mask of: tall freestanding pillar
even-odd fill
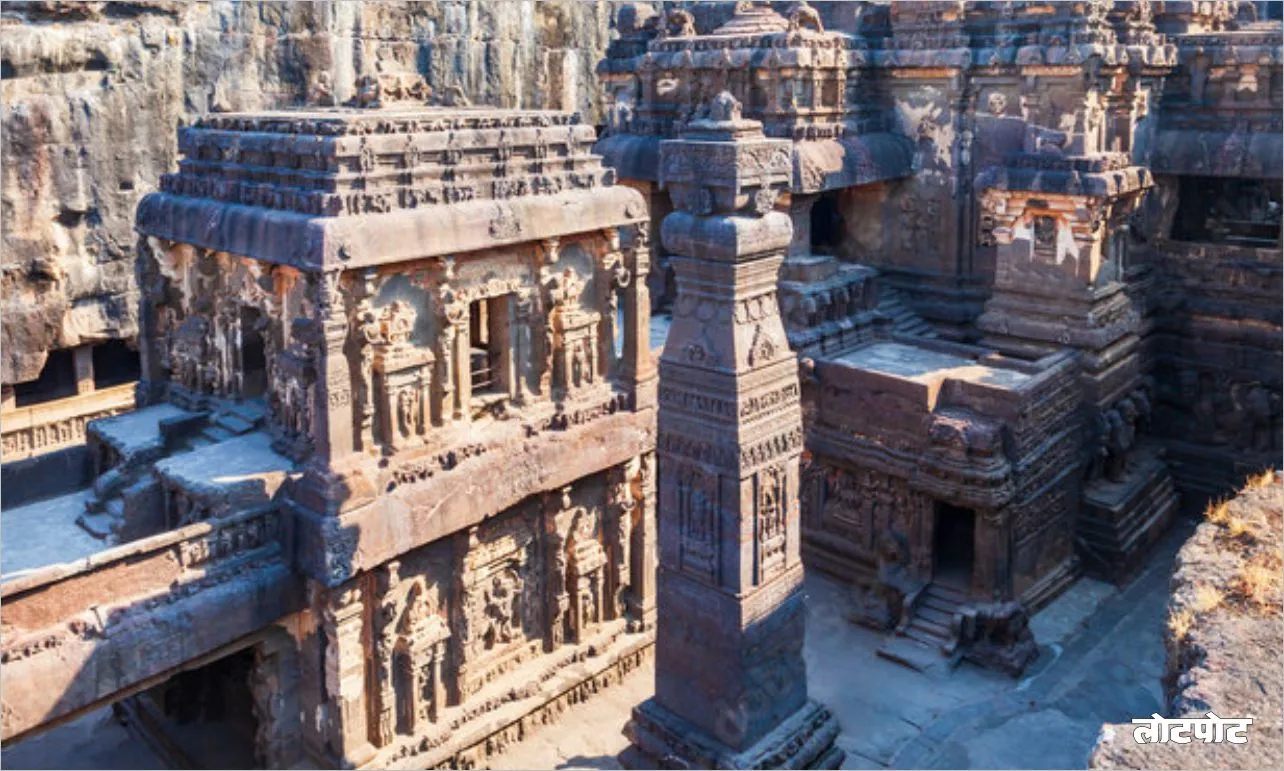
[[[791,142],[765,139],[759,122],[741,119],[739,104],[726,91],[712,100],[702,117],[689,123],[681,139],[661,143],[661,177],[677,209],[662,222],[662,237],[678,276],[673,322],[660,365],[658,456],[660,482],[658,604],[655,697],[636,708],[625,732],[633,744],[620,759],[631,768],[831,768],[840,765],[844,754],[833,746],[838,723],[826,708],[808,698],[802,650],[804,638],[803,568],[799,548],[799,460],[803,445],[797,360],[788,345],[777,307],[776,276],[791,238],[790,216],[772,209],[791,172]]]

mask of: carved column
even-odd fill
[[[638,472],[631,480],[634,498],[638,503],[631,512],[632,517],[630,558],[631,606],[630,630],[637,631],[654,627],[656,612],[657,541],[656,502],[656,458],[652,452],[639,457]]]
[[[317,316],[321,324],[322,340],[319,349],[320,375],[317,386],[319,390],[313,420],[313,433],[318,462],[328,465],[353,452],[352,380],[348,361],[345,351],[349,328],[340,288],[341,270],[331,269],[310,278],[316,282],[314,298]]]
[[[341,761],[359,767],[375,753],[368,739],[368,717],[366,699],[366,643],[363,638],[364,606],[360,585],[354,581],[332,590],[323,609],[323,633],[325,640],[324,680],[328,702],[331,743]]]
[[[620,758],[629,767],[740,768],[838,767],[844,754],[833,746],[839,726],[826,708],[808,698],[803,658],[804,626],[803,569],[799,554],[798,479],[803,440],[796,356],[790,351],[777,308],[776,280],[791,234],[789,216],[772,208],[792,169],[790,141],[765,139],[759,122],[742,119],[736,99],[724,91],[709,104],[709,118],[689,122],[682,138],[661,143],[661,177],[679,210],[664,219],[662,234],[678,275],[675,318],[660,366],[661,379],[657,453],[661,467],[660,538],[655,697],[636,708],[625,732],[633,744]],[[752,404],[774,401],[772,410],[755,409]],[[779,401],[763,397],[792,393]]]
[[[538,329],[532,329],[532,336],[539,336],[538,355],[533,357],[531,365],[536,374],[537,393],[546,397],[552,393],[553,362],[555,343],[555,335],[552,316],[553,300],[546,289],[550,278],[554,274],[560,251],[559,239],[553,238],[540,243],[535,271],[539,278],[539,290],[535,292],[534,299],[538,304],[537,309],[543,320]]]
[[[377,291],[377,270],[372,268],[364,271],[357,285],[357,306],[354,314],[359,333],[356,338],[360,368],[354,384],[360,406],[359,423],[360,449],[367,452],[372,451],[375,445],[374,428],[375,402],[374,375],[375,346],[380,340],[380,324],[374,313],[372,301]]]
[[[440,406],[436,412],[441,416],[441,421],[462,420],[468,417],[468,401],[471,397],[470,369],[468,347],[468,307],[466,301],[458,297],[448,284],[443,283],[440,289],[442,315],[439,321],[438,359],[440,363],[438,377]],[[447,267],[447,278],[450,279],[451,268]]]
[[[560,514],[570,507],[570,486],[559,491],[545,493],[542,498],[542,519],[546,549],[547,582],[546,589],[547,614],[546,650],[553,651],[565,642],[570,608],[570,598],[567,589],[568,558],[567,551],[568,534],[562,525]]]
[[[788,251],[790,257],[811,255],[812,249],[811,213],[819,195],[791,194],[789,200],[789,213],[792,223],[793,231]]]
[[[633,278],[623,290],[624,328],[619,377],[622,384],[632,392],[634,409],[650,406],[655,394],[645,398],[640,385],[648,383],[656,377],[655,365],[651,350],[650,331],[651,299],[646,279],[650,271],[649,225],[643,224],[631,229],[631,243],[626,244],[624,267]]]

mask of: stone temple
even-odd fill
[[[849,593],[843,620],[879,630],[878,656],[919,671],[962,661],[1020,676],[1039,653],[1029,619],[1083,577],[1126,584],[1173,523],[1281,458],[1283,34],[1270,2],[939,2],[622,4],[609,9],[613,38],[595,67],[606,119],[596,127],[575,110],[476,105],[465,87],[425,79],[413,61],[336,83],[340,73],[314,73],[304,103],[243,112],[209,111],[179,129],[173,166],[140,196],[134,216],[137,378],[85,347],[50,358],[48,378],[5,384],[1,738],[16,744],[110,704],[156,744],[212,767],[479,768],[640,667],[655,666],[654,696],[633,706],[619,763],[636,768],[832,768],[844,763],[838,718],[808,691],[828,662],[804,661],[804,573],[823,573]]]

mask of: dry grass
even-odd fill
[[[1257,474],[1249,477],[1245,485],[1245,489],[1257,489],[1266,487],[1272,484],[1276,481],[1276,469],[1269,468]]]
[[[1229,517],[1230,501],[1227,499],[1223,499],[1210,503],[1204,513],[1205,519],[1214,524],[1224,525],[1227,521]]]
[[[1218,607],[1223,602],[1223,593],[1210,584],[1201,584],[1196,588],[1190,609],[1196,614],[1208,613]]]
[[[1278,555],[1273,559],[1265,554],[1243,564],[1231,584],[1231,591],[1235,598],[1259,612],[1272,612],[1277,613],[1284,609],[1284,579]]]
[[[1188,633],[1194,621],[1195,615],[1193,611],[1187,608],[1183,608],[1169,616],[1168,622],[1168,626],[1175,640],[1180,641],[1184,639]]]

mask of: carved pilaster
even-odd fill
[[[374,371],[375,347],[381,337],[381,326],[373,308],[373,298],[377,291],[378,273],[376,269],[366,269],[356,284],[355,323],[358,331],[355,342],[358,349],[357,354],[359,369],[355,377],[354,390],[357,396],[359,423],[359,441],[360,449],[368,452],[375,447],[374,425],[375,407]]]
[[[366,700],[366,646],[363,638],[365,610],[363,592],[358,581],[353,581],[336,588],[330,592],[322,609],[322,633],[325,637],[324,685],[329,701],[327,706],[332,745],[339,756],[358,766],[374,753],[368,739],[368,718]]]
[[[328,270],[309,277],[315,308],[320,325],[321,339],[318,348],[318,396],[313,417],[313,433],[318,460],[327,465],[353,452],[353,405],[351,372],[345,351],[349,330],[341,289],[341,270]]]
[[[652,381],[656,375],[655,361],[651,351],[650,330],[651,300],[646,278],[650,270],[649,224],[642,224],[631,229],[631,239],[624,253],[624,267],[633,278],[622,291],[624,310],[624,330],[620,364],[620,381],[634,392],[635,409],[648,405],[639,404],[637,396],[638,385]]]

